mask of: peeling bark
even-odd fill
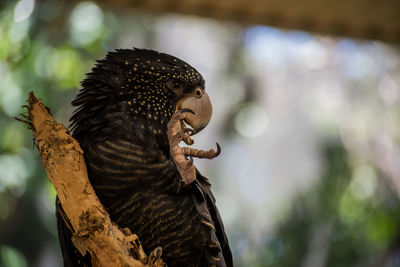
[[[112,222],[108,214],[98,199],[89,181],[86,167],[83,156],[83,152],[77,141],[69,135],[69,130],[58,122],[49,114],[49,109],[45,107],[41,100],[36,98],[30,91],[27,108],[29,116],[27,121],[19,119],[18,120],[27,123],[34,132],[37,147],[50,182],[54,185],[60,201],[73,229],[74,233],[72,240],[77,249],[83,254],[90,252],[93,266],[116,266],[149,267],[160,267],[165,265],[160,257],[161,249],[155,249],[148,257],[144,252],[137,235],[131,233],[129,229],[119,229],[117,225]]]

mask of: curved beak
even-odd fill
[[[176,108],[178,110],[187,109],[192,110],[195,114],[190,113],[186,113],[186,118],[185,116],[184,122],[191,126],[193,130],[193,135],[199,132],[208,125],[212,115],[212,105],[209,97],[207,93],[203,92],[201,96],[189,96],[185,97],[178,101]]]

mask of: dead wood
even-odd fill
[[[86,167],[83,156],[83,152],[77,141],[70,136],[67,128],[60,124],[51,116],[47,107],[30,91],[28,101],[28,120],[19,120],[29,124],[29,128],[34,131],[36,144],[41,156],[42,162],[50,181],[54,185],[60,201],[74,231],[72,240],[74,244],[82,254],[90,253],[93,266],[111,266],[156,267],[165,266],[160,256],[160,249],[154,251],[147,257],[136,235],[131,233],[128,228],[120,229],[111,221],[108,214],[98,199],[89,181]]]

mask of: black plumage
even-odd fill
[[[190,65],[172,56],[154,51],[141,49],[111,51],[104,60],[100,60],[82,83],[83,87],[73,103],[77,108],[71,119],[71,127],[74,136],[83,148],[90,181],[101,202],[110,214],[112,220],[122,227],[126,227],[138,235],[147,253],[160,246],[163,250],[163,260],[170,266],[232,266],[232,258],[224,228],[213,197],[208,180],[197,171],[197,180],[190,184],[184,184],[170,155],[167,134],[167,124],[176,109],[176,104],[182,96],[189,94],[196,88],[204,88],[204,81],[201,75]],[[59,235],[65,266],[90,266],[90,255],[81,256],[70,241],[72,234],[59,202],[57,200],[57,214]],[[174,91],[170,87],[180,89]]]

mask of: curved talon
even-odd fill
[[[221,152],[221,148],[219,144],[217,143],[216,142],[217,147],[217,151],[214,155],[214,157],[217,157]]]
[[[182,114],[188,112],[193,114],[194,116],[195,114],[195,112],[193,110],[186,108],[178,110],[177,109],[177,113]]]
[[[194,130],[190,128],[186,128],[183,130],[185,133],[189,133],[189,135],[192,135],[194,132]]]
[[[181,141],[185,141],[185,139],[189,137],[187,132],[186,134],[186,132],[184,131],[178,132],[172,141],[172,144],[175,145],[179,144]]]
[[[186,169],[189,169],[193,164],[193,158],[190,154],[189,156],[189,162],[187,164]]]

